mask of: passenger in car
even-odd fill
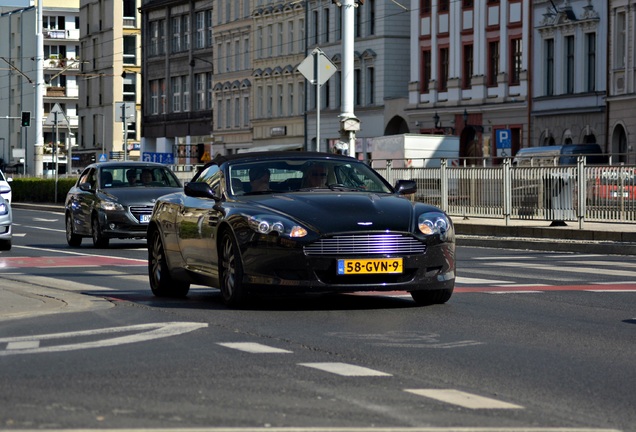
[[[311,188],[318,187],[325,187],[327,178],[327,170],[325,166],[321,165],[312,165],[305,173],[303,180],[303,187],[307,187]]]
[[[249,175],[250,180],[251,192],[265,191],[270,189],[269,188],[270,173],[269,169],[262,167],[255,167],[250,170]]]

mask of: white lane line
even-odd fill
[[[599,268],[579,267],[571,267],[559,265],[546,265],[530,263],[524,263],[528,270],[532,271],[534,270],[538,272],[542,270],[563,272],[564,273],[577,273],[598,275],[601,271]],[[636,277],[636,271],[630,271],[614,269],[611,272],[612,276]],[[487,266],[511,267],[518,265],[515,263],[501,262],[499,263],[486,263]]]
[[[513,281],[506,281],[487,279],[474,278],[457,276],[456,279],[456,283],[461,284],[498,284],[496,285],[503,284],[513,284]]]
[[[505,291],[501,290],[503,291],[488,291],[487,294],[501,295],[508,294],[539,294],[544,293],[544,291],[540,291],[522,290]]]
[[[303,366],[317,369],[342,376],[393,376],[390,374],[386,373],[364,367],[343,363],[337,362],[329,362],[325,363],[299,363],[300,366]]]
[[[7,344],[6,349],[9,350],[18,350],[29,349],[38,348],[40,344],[39,340],[34,340],[32,341],[21,341],[11,342]]]
[[[460,406],[471,409],[524,409],[521,406],[505,402],[452,389],[405,389],[405,391],[411,393],[440,401],[451,404]]]
[[[235,343],[219,343],[217,344],[225,347],[242,351],[250,353],[255,353],[259,354],[266,353],[294,353],[290,351],[261,344],[257,343],[252,343],[244,342],[246,343],[237,342]]]
[[[590,289],[588,290],[584,290],[585,292],[604,293],[627,293],[636,292],[636,289],[632,290],[622,290],[612,289],[594,290]]]

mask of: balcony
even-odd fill
[[[46,87],[46,93],[45,97],[57,98],[66,96],[66,87],[62,87],[50,86],[51,87]]]

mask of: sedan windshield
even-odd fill
[[[101,184],[102,188],[135,187],[173,187],[177,188],[181,186],[179,181],[173,173],[165,167],[147,166],[129,166],[115,166],[102,168],[100,174]]]
[[[365,164],[354,160],[350,161],[321,159],[283,159],[276,160],[245,162],[237,162],[229,167],[230,190],[233,195],[242,195],[278,192],[325,190],[376,192],[383,193],[392,193],[391,187]]]

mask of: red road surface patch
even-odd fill
[[[116,258],[112,257],[94,256],[62,256],[60,257],[4,257],[0,258],[0,269],[15,268],[40,268],[63,267],[90,267],[113,266],[144,266],[148,264],[146,260]]]

